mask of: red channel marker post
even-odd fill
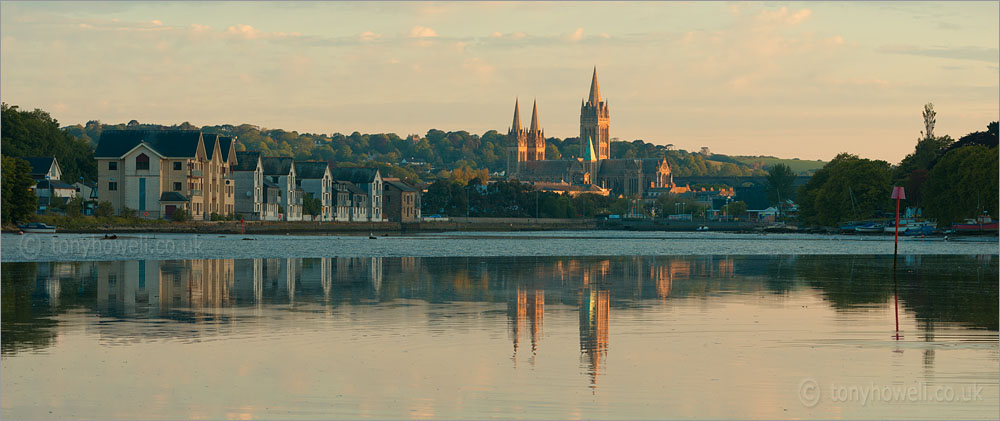
[[[891,198],[896,200],[896,215],[895,234],[894,257],[893,273],[894,281],[894,291],[895,313],[896,332],[895,339],[898,340],[902,338],[899,334],[898,309],[898,287],[896,279],[896,263],[898,251],[898,239],[899,217],[899,208],[900,200],[905,199],[905,192],[903,187],[893,187]]]

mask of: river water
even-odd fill
[[[34,237],[40,246],[21,255],[16,237],[3,237],[2,294],[2,418],[7,419],[128,419],[531,418],[863,418],[996,419],[998,404],[998,260],[996,244],[902,242],[894,281],[891,241],[799,236],[740,237],[620,233],[452,234],[371,240],[366,237],[261,237],[249,242],[233,236],[204,238],[199,260],[174,247],[171,255],[89,254],[59,253],[58,244],[87,236]],[[193,236],[163,236],[143,241],[191,241]]]

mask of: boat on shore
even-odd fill
[[[882,233],[885,227],[883,224],[873,223],[868,223],[863,225],[858,226],[855,228],[855,232],[860,233]]]
[[[27,233],[55,233],[57,229],[56,226],[36,222],[32,223],[20,225],[17,226],[22,232]]]
[[[975,219],[969,219],[961,223],[953,223],[951,228],[954,233],[963,233],[994,232],[998,232],[998,221],[994,220],[989,215],[982,215]]]
[[[936,227],[936,223],[932,221],[918,221],[911,219],[900,219],[899,224],[899,232],[904,233],[911,229],[917,230],[921,230],[925,227],[933,228]],[[896,229],[895,221],[885,226],[885,233],[894,233]]]

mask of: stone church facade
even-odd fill
[[[519,105],[516,100],[512,125],[508,132],[507,165],[507,178],[532,183],[561,183],[583,186],[596,186],[609,190],[616,195],[642,195],[650,188],[674,188],[671,170],[665,159],[610,159],[610,114],[607,102],[601,100],[599,85],[595,67],[589,97],[581,106],[580,123],[581,150],[578,158],[554,160],[545,160],[545,136],[538,117],[537,103],[533,104],[531,123],[528,129],[522,129],[520,120]]]

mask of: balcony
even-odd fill
[[[189,175],[188,176],[188,177],[193,178],[202,178],[203,176],[203,171],[201,170],[191,170]]]
[[[193,189],[192,191],[191,189],[191,195],[194,196],[201,196],[202,194],[202,190]]]

